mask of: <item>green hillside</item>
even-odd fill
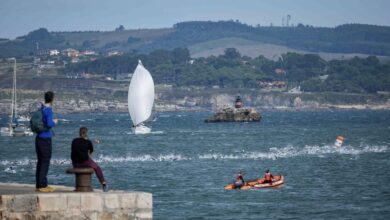
[[[300,24],[294,27],[255,27],[233,21],[205,22],[198,22],[194,21],[175,24],[173,28],[106,31],[102,32],[96,31],[72,32],[49,32],[43,28],[11,41],[0,40],[0,57],[25,56],[34,54],[37,42],[41,49],[52,48],[62,49],[72,47],[78,49],[92,49],[102,52],[114,50],[126,51],[137,51],[143,53],[148,53],[157,49],[190,48],[193,54],[201,54],[207,50],[230,47],[238,48],[243,54],[250,53],[263,53],[264,45],[269,48],[264,50],[280,50],[279,54],[289,51],[297,52],[328,53],[347,53],[383,56],[390,56],[390,27],[359,24],[346,24],[333,28],[313,27]],[[259,49],[248,50],[255,44]]]
[[[213,40],[200,43],[189,46],[188,48],[190,51],[192,57],[197,58],[201,57],[218,56],[223,54],[226,48],[234,48],[238,50],[241,54],[254,58],[261,55],[269,59],[276,60],[280,58],[284,54],[290,52],[301,53],[299,54],[311,53],[310,51],[304,50],[295,49],[285,46],[243,39],[244,38],[220,38],[222,39]],[[368,54],[356,53],[339,53],[321,52],[316,53],[328,61],[334,59],[350,59],[356,56],[364,58],[369,56]],[[384,56],[377,56],[379,60],[385,61],[390,60],[390,57]]]
[[[65,74],[70,73],[92,73],[96,75],[115,77],[119,73],[128,73],[134,70],[140,58],[153,75],[156,84],[167,84],[179,87],[184,86],[194,86],[228,88],[267,88],[285,91],[293,87],[300,85],[304,91],[313,92],[338,92],[361,93],[375,93],[379,91],[390,91],[390,60],[382,64],[377,57],[373,56],[362,58],[355,57],[351,59],[326,61],[316,54],[307,54],[289,53],[283,54],[278,60],[271,60],[261,56],[254,58],[243,56],[234,48],[226,49],[223,55],[195,59],[190,62],[191,58],[188,49],[178,48],[171,51],[165,50],[157,50],[147,54],[127,54],[103,58],[92,61],[78,63],[69,65],[61,71]]]

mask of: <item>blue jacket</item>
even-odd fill
[[[53,138],[51,137],[55,135],[54,134],[51,129],[52,128],[55,126],[55,122],[53,120],[53,111],[51,106],[43,106],[42,112],[43,114],[43,121],[48,128],[50,128],[50,130],[43,132],[39,133],[38,136],[38,137],[43,138]]]

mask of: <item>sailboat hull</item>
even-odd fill
[[[151,128],[147,127],[143,125],[138,125],[140,126],[132,127],[132,130],[135,135],[136,134],[147,134],[151,132]]]

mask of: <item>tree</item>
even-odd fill
[[[172,51],[173,55],[173,62],[174,64],[185,63],[189,61],[191,59],[189,50],[186,48],[177,48]]]
[[[120,26],[116,28],[115,31],[124,31],[125,29],[123,25],[118,25]]]
[[[223,57],[229,60],[232,60],[241,58],[241,54],[234,48],[229,48],[225,49]]]

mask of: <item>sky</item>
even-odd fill
[[[390,0],[195,0],[61,0],[0,0],[0,38],[13,38],[24,35],[33,30],[44,27],[51,31],[58,31],[113,30],[121,24],[127,29],[172,27],[176,23],[184,21],[202,21],[209,20],[214,21],[236,19],[246,24],[268,26],[272,23],[276,26],[282,25],[282,16],[291,15],[291,24],[301,23],[315,26],[332,27],[347,23],[360,23],[390,26]]]

